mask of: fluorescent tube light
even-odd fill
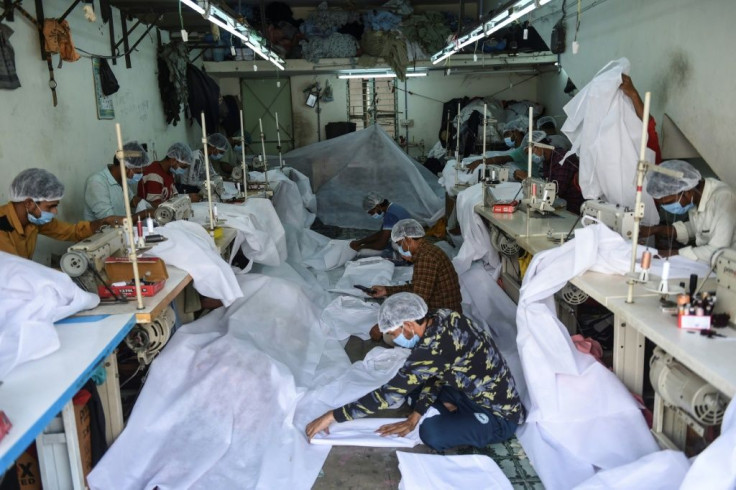
[[[194,10],[201,15],[205,15],[205,11],[196,1],[190,0],[180,0],[181,2],[189,7]]]

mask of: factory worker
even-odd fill
[[[644,104],[638,92],[634,87],[631,77],[625,74],[621,74],[622,82],[619,89],[627,96],[631,99],[635,111],[639,119],[643,121]],[[655,154],[655,163],[658,164],[662,161],[658,136],[656,130],[656,121],[650,113],[647,131],[648,134],[647,145]]]
[[[687,215],[689,220],[640,228],[640,236],[647,237],[652,235],[670,240],[674,239],[687,246],[678,250],[660,250],[660,255],[666,256],[679,254],[694,260],[710,263],[712,255],[720,248],[736,248],[736,194],[730,186],[714,178],[702,179],[701,174],[690,164],[681,160],[671,160],[661,163],[662,167],[682,172],[683,178],[674,178],[654,171],[648,175],[646,189],[660,208],[674,215]]]
[[[414,268],[411,282],[405,285],[395,286],[372,285],[373,297],[381,298],[404,292],[411,292],[418,295],[433,309],[445,308],[462,313],[462,300],[458,276],[451,261],[445,253],[439,248],[423,238],[425,234],[423,227],[414,219],[404,219],[395,224],[391,232],[391,240],[399,246],[402,255],[413,262]],[[380,340],[380,333],[377,325],[371,329],[371,337],[375,340]],[[391,345],[390,339],[384,335],[384,340]]]
[[[202,185],[206,180],[205,157],[203,151],[207,151],[210,162],[210,177],[212,178],[222,174],[215,169],[215,163],[221,171],[226,170],[227,174],[232,171],[232,166],[221,161],[229,150],[230,146],[225,136],[220,133],[213,133],[207,137],[207,146],[194,154],[193,164],[191,164],[188,173],[178,176],[179,188],[180,192],[194,193],[199,191]]]
[[[544,131],[547,135],[547,139],[549,140],[550,144],[556,147],[561,148],[566,151],[570,151],[572,144],[566,136],[558,133],[557,123],[554,117],[546,116],[539,118],[536,124],[537,130]]]
[[[174,175],[183,175],[188,173],[190,167],[194,162],[194,153],[186,143],[178,142],[170,146],[166,154],[166,158],[160,161],[154,161],[144,169],[143,176],[137,187],[138,196],[156,207],[163,202],[178,194],[175,183]],[[199,193],[191,193],[190,198],[194,203],[200,200]]]
[[[122,179],[127,177],[131,211],[135,210],[141,200],[137,195],[137,186],[143,176],[144,168],[148,166],[150,162],[147,153],[136,140],[125,144],[122,149],[136,154],[124,157],[125,175],[121,172],[119,161],[115,155],[112,163],[101,170],[89,176],[86,182],[84,198],[85,202],[84,217],[87,220],[101,219],[110,216],[125,216],[125,205],[122,186]]]
[[[526,143],[524,143],[523,138],[528,129],[528,122],[522,118],[518,118],[506,123],[503,127],[503,134],[504,142],[511,151],[504,155],[500,155],[486,159],[486,164],[503,165],[509,163],[513,164],[515,168],[522,168],[526,163]],[[483,163],[481,159],[472,163],[468,167],[468,173],[472,173],[479,165]]]
[[[374,219],[381,220],[381,225],[380,230],[364,238],[351,241],[349,246],[357,251],[380,251],[386,256],[392,256],[392,249],[390,244],[391,232],[393,226],[399,221],[403,219],[407,219],[411,217],[407,210],[398,204],[389,201],[380,194],[376,192],[370,192],[364,197],[362,205],[364,210]]]
[[[410,293],[401,293],[388,298],[379,309],[379,328],[393,337],[396,344],[411,349],[411,353],[396,375],[384,385],[353,402],[326,413],[305,426],[308,439],[323,431],[329,432],[329,426],[334,422],[342,422],[366,416],[387,408],[407,398],[413,411],[405,421],[381,426],[377,431],[384,436],[394,435],[405,436],[413,430],[430,407],[435,407],[440,413],[424,420],[419,428],[419,435],[423,443],[440,453],[455,447],[468,445],[480,448],[510,439],[525,417],[525,409],[522,404],[513,378],[489,333],[461,314],[448,309],[430,310],[420,296]]]
[[[533,176],[542,178],[547,181],[557,182],[557,195],[566,201],[567,210],[578,215],[584,199],[578,182],[579,162],[577,155],[573,154],[562,161],[567,152],[564,148],[553,145],[544,131],[533,131],[532,140],[536,143],[542,143],[554,146],[554,149],[534,147],[532,151],[532,162]],[[516,180],[524,180],[527,176],[527,170],[516,170],[513,175]],[[528,136],[524,135],[525,140],[528,140]]]
[[[38,233],[59,240],[77,242],[89,237],[104,224],[114,224],[118,219],[122,224],[122,217],[112,216],[90,222],[85,221],[74,224],[65,223],[56,219],[59,203],[64,193],[64,186],[54,175],[44,169],[32,168],[23,171],[15,177],[10,186],[10,202],[0,207],[0,251],[31,259],[35,250]]]

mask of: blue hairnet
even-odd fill
[[[124,156],[124,163],[126,168],[137,169],[145,167],[149,165],[150,161],[147,153],[140,143],[137,141],[126,142],[123,146]],[[128,156],[124,154],[129,151],[136,154],[134,155]],[[115,159],[117,162],[117,157]]]
[[[229,144],[226,137],[220,133],[213,133],[207,137],[208,145],[212,146],[217,149],[224,152],[229,148]]]
[[[518,118],[503,124],[503,132],[517,131],[525,134],[528,130],[528,120],[522,118]]]
[[[59,181],[57,177],[47,170],[38,168],[32,168],[21,171],[13,180],[10,186],[10,202],[21,202],[29,198],[35,201],[54,201],[59,200],[63,197],[64,191],[64,185]]]
[[[390,296],[384,301],[379,310],[378,315],[378,320],[379,330],[384,333],[401,327],[405,321],[415,321],[420,320],[425,317],[428,311],[427,305],[421,297],[413,293],[406,292],[402,292]]]
[[[391,235],[391,239],[393,242],[397,242],[404,238],[421,238],[425,236],[425,231],[421,224],[417,221],[413,219],[402,219],[395,224],[392,228]]]
[[[364,198],[362,203],[364,211],[368,212],[375,207],[383,202],[385,199],[383,196],[376,192],[369,192]]]
[[[689,190],[695,187],[702,178],[700,172],[687,162],[680,160],[669,160],[661,163],[661,167],[681,172],[683,173],[683,177],[678,179],[658,172],[649,172],[647,179],[646,190],[653,198],[657,199]]]
[[[181,142],[177,142],[170,146],[166,154],[166,158],[172,158],[180,162],[188,165],[192,165],[194,161],[194,155],[190,147],[185,143]]]
[[[547,133],[543,131],[533,131],[532,134],[532,141],[536,143],[540,143],[541,142],[547,137]],[[528,133],[525,133],[522,139],[522,145],[528,143],[529,138]]]

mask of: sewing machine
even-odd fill
[[[215,176],[211,178],[210,182],[204,181],[202,182],[202,186],[199,193],[203,200],[207,201],[208,197],[208,184],[211,184],[211,194],[213,201],[220,202],[220,196],[224,195],[226,192],[224,184],[224,179],[220,176]]]
[[[176,316],[173,307],[169,306],[162,311],[151,323],[137,323],[125,338],[125,343],[136,355],[141,366],[149,365],[167,343],[175,326]]]
[[[634,212],[625,207],[612,203],[608,203],[598,200],[589,200],[584,202],[581,208],[581,216],[593,218],[618,233],[623,237],[627,239],[631,239],[635,225]],[[592,220],[588,220],[582,219],[584,225]]]
[[[523,196],[522,203],[530,208],[543,214],[556,211],[553,205],[556,198],[557,190],[557,182],[548,182],[543,179],[533,177],[529,177],[523,181]]]
[[[717,288],[716,292],[717,300],[715,310],[718,313],[727,313],[731,316],[730,323],[733,325],[736,321],[736,250],[732,249],[724,249],[724,251],[716,252],[711,260],[715,260],[715,266],[717,282]]]
[[[497,165],[486,165],[485,180],[487,184],[496,184],[501,182],[505,182],[509,181],[511,175],[508,167],[501,166]]]
[[[125,242],[122,228],[109,228],[94,234],[90,237],[76,244],[69,247],[67,252],[61,258],[60,265],[62,270],[68,275],[81,287],[87,291],[97,294],[97,285],[107,281],[105,270],[105,258],[116,256],[123,256],[125,252]]]
[[[154,211],[154,216],[156,220],[160,225],[164,225],[172,221],[179,220],[187,220],[193,216],[191,201],[189,196],[185,194],[174,196],[174,197],[160,204],[158,208]]]

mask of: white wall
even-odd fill
[[[640,93],[652,91],[652,113],[660,124],[665,113],[672,118],[706,161],[723,180],[736,186],[736,168],[734,164],[733,131],[736,126],[736,92],[733,88],[736,71],[733,50],[736,45],[736,32],[732,26],[736,15],[736,3],[732,0],[617,0],[600,3],[582,14],[579,36],[580,52],[574,56],[570,48],[574,33],[575,2],[568,0],[567,51],[561,56],[562,65],[580,89],[609,61],[625,56],[632,62],[632,79]],[[545,14],[560,9],[560,0],[556,0],[535,14],[534,25],[547,40],[552,27],[559,18],[558,14],[541,19]],[[549,91],[549,99],[565,80],[561,80],[540,88],[540,92]],[[593,0],[583,0],[583,7],[591,4]]]
[[[183,121],[175,127],[166,125],[156,76],[156,35],[153,29],[132,55],[132,69],[126,69],[124,59],[111,66],[121,88],[113,97],[116,120],[97,120],[91,60],[84,57],[73,63],[64,62],[63,68],[53,70],[57,81],[58,107],[53,107],[48,82],[48,70],[45,62],[40,59],[39,38],[36,29],[19,14],[15,14],[16,20],[8,24],[15,32],[10,41],[14,48],[18,75],[22,86],[15,90],[0,90],[0,106],[3,116],[0,120],[0,182],[0,203],[8,199],[8,185],[21,169],[33,167],[43,167],[54,173],[67,187],[60,209],[59,218],[72,222],[82,219],[84,186],[87,176],[111,161],[116,147],[114,122],[121,123],[124,140],[138,139],[154,146],[161,157],[170,143],[183,140],[195,144],[198,125],[189,131]],[[110,51],[108,26],[100,21],[91,24],[84,20],[82,8],[78,6],[68,18],[75,45],[89,52],[107,55]],[[35,259],[47,264],[51,250],[58,253],[70,245],[41,237]],[[59,17],[68,6],[70,2],[44,2],[45,17]],[[140,25],[131,36],[131,45],[146,28]],[[118,40],[120,35],[119,12],[113,8]],[[29,2],[23,6],[35,15],[34,4]],[[167,33],[161,33],[165,43],[168,38]],[[54,59],[54,67],[58,62],[58,54]]]

